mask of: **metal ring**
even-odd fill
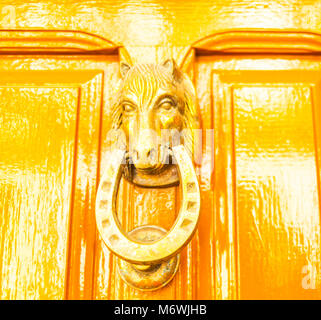
[[[165,236],[158,240],[153,242],[140,242],[129,238],[123,230],[118,220],[116,212],[116,199],[120,180],[122,173],[121,167],[126,151],[117,149],[113,151],[109,158],[106,170],[99,185],[96,201],[96,221],[99,232],[106,246],[116,255],[120,258],[134,264],[152,264],[165,261],[177,254],[191,239],[196,229],[199,218],[200,206],[200,193],[198,183],[192,162],[183,145],[179,145],[172,148],[173,155],[178,165],[182,192],[182,205],[178,216],[174,224],[170,230]]]
[[[175,275],[179,267],[180,255],[178,254],[168,260],[157,264],[147,265],[142,267],[147,267],[147,269],[137,269],[138,265],[129,263],[122,259],[117,258],[117,263],[118,271],[123,280],[131,287],[144,291],[151,291],[163,287],[170,282]],[[141,236],[145,237],[158,239],[167,233],[167,230],[153,225],[145,225],[134,229],[127,234],[136,239],[140,238]]]

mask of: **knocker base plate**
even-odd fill
[[[129,263],[119,258],[117,260],[118,271],[125,282],[136,289],[147,291],[155,290],[163,287],[170,282],[178,270],[179,264],[179,254],[161,263],[149,265],[137,265]],[[147,226],[142,226],[135,229],[127,234],[134,240],[142,242],[152,242],[157,240],[164,236],[168,231],[156,226],[149,225]]]

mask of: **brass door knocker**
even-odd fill
[[[190,155],[193,145],[192,135],[190,131],[196,118],[195,113],[194,93],[192,83],[178,70],[174,60],[168,60],[162,65],[139,65],[132,68],[127,65],[122,65],[123,84],[115,107],[114,118],[115,128],[121,128],[125,133],[126,141],[124,149],[114,148],[108,158],[105,171],[99,185],[96,202],[96,221],[99,232],[105,244],[118,258],[118,269],[122,278],[130,285],[141,290],[154,290],[164,286],[174,277],[179,265],[179,253],[190,241],[197,227],[200,209],[200,192],[196,175]],[[149,225],[139,227],[125,234],[118,220],[116,210],[116,201],[120,180],[122,176],[131,182],[147,187],[164,186],[180,183],[182,202],[178,216],[172,228],[168,231],[156,226]],[[164,143],[155,142],[145,130],[155,130],[155,136],[160,136],[162,129],[175,129],[179,131],[188,129],[184,137],[184,144]]]

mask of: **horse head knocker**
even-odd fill
[[[115,148],[110,154],[106,164],[106,168],[98,189],[96,204],[96,220],[98,229],[103,240],[110,250],[119,257],[118,265],[121,276],[128,283],[136,288],[143,290],[154,290],[165,285],[173,278],[178,267],[179,261],[179,253],[182,249],[191,239],[196,229],[199,217],[200,207],[200,194],[199,187],[191,157],[193,153],[194,144],[193,129],[197,129],[197,121],[195,95],[193,84],[186,75],[179,70],[174,60],[170,59],[160,65],[144,64],[133,66],[123,63],[120,66],[122,81],[116,96],[112,114],[114,130],[120,130],[124,139],[121,148]],[[131,231],[128,235],[124,233],[117,218],[116,209],[116,198],[121,176],[133,183],[145,187],[161,187],[180,184],[182,192],[182,202],[179,214],[172,228],[168,231],[156,226],[142,226]]]

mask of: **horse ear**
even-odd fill
[[[181,78],[181,73],[174,59],[172,58],[170,59],[168,59],[161,64],[162,67],[166,68],[169,72],[174,78],[176,80],[182,79]]]
[[[126,74],[127,74],[131,67],[130,65],[124,62],[120,62],[120,71],[122,78],[125,78]]]

